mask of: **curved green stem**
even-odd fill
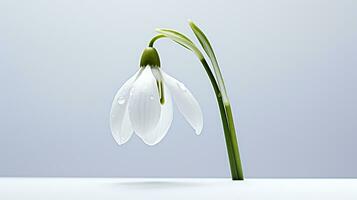
[[[223,127],[230,167],[232,178],[234,180],[242,180],[244,179],[240,157],[234,124],[232,113],[230,105],[228,98],[223,99],[221,89],[218,84],[216,79],[203,55],[193,43],[186,37],[180,33],[172,30],[165,30],[169,35],[160,34],[156,36],[150,41],[149,46],[153,47],[154,42],[160,38],[167,37],[180,44],[186,48],[193,51],[199,59],[205,70],[208,76],[214,90],[220,113]]]
[[[157,35],[151,39],[148,46],[151,47],[153,47],[154,42],[161,38],[167,37],[165,35],[159,34]]]
[[[221,116],[222,123],[224,131],[226,144],[230,166],[232,178],[234,180],[244,180],[243,172],[240,157],[236,135],[234,125],[230,104],[224,103],[223,100],[222,94],[211,70],[208,64],[204,58],[200,60],[202,65],[203,65],[205,70],[208,75],[214,90],[219,108]]]

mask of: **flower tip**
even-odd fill
[[[198,135],[200,135],[202,132],[202,128],[195,128],[194,131],[195,129],[195,134]]]
[[[144,143],[147,145],[151,147],[152,147],[158,144],[159,143]]]
[[[112,135],[116,143],[120,146],[126,143],[130,138],[130,137],[125,139],[120,137],[117,133],[113,132],[112,131]]]
[[[154,146],[158,144],[161,140],[156,141],[152,141],[145,139],[141,137],[142,141],[147,145],[150,146]]]
[[[121,139],[114,138],[118,146],[119,145],[120,146],[124,144],[126,142],[124,141],[119,140]]]

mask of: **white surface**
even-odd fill
[[[328,200],[332,199],[357,200],[357,179],[249,179],[242,182],[238,181],[234,182],[228,179],[126,179],[104,178],[0,178],[0,200],[44,199],[48,200],[67,199],[65,200],[78,199],[89,200],[93,199],[110,200],[131,199],[129,200],[142,199],[153,199],[157,200],[161,199],[170,200],[178,199],[182,200],[191,199],[195,199],[254,200],[259,199],[290,200],[301,199],[305,200],[312,199],[321,199]]]

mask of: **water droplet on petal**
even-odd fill
[[[177,83],[177,85],[183,92],[187,92],[187,89],[183,83]]]
[[[120,104],[124,104],[126,101],[126,99],[122,96],[120,96],[117,101],[119,105]]]
[[[134,92],[134,88],[133,88],[130,90],[130,94],[128,95],[132,96]]]
[[[150,100],[154,100],[154,96],[152,95],[150,95]]]

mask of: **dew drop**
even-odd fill
[[[124,97],[122,96],[119,97],[117,102],[119,103],[117,104],[124,104],[126,101]]]
[[[177,83],[177,85],[183,92],[187,92],[187,89],[183,83]]]
[[[149,98],[151,99],[149,100],[154,100],[154,96],[152,95],[151,94]]]

